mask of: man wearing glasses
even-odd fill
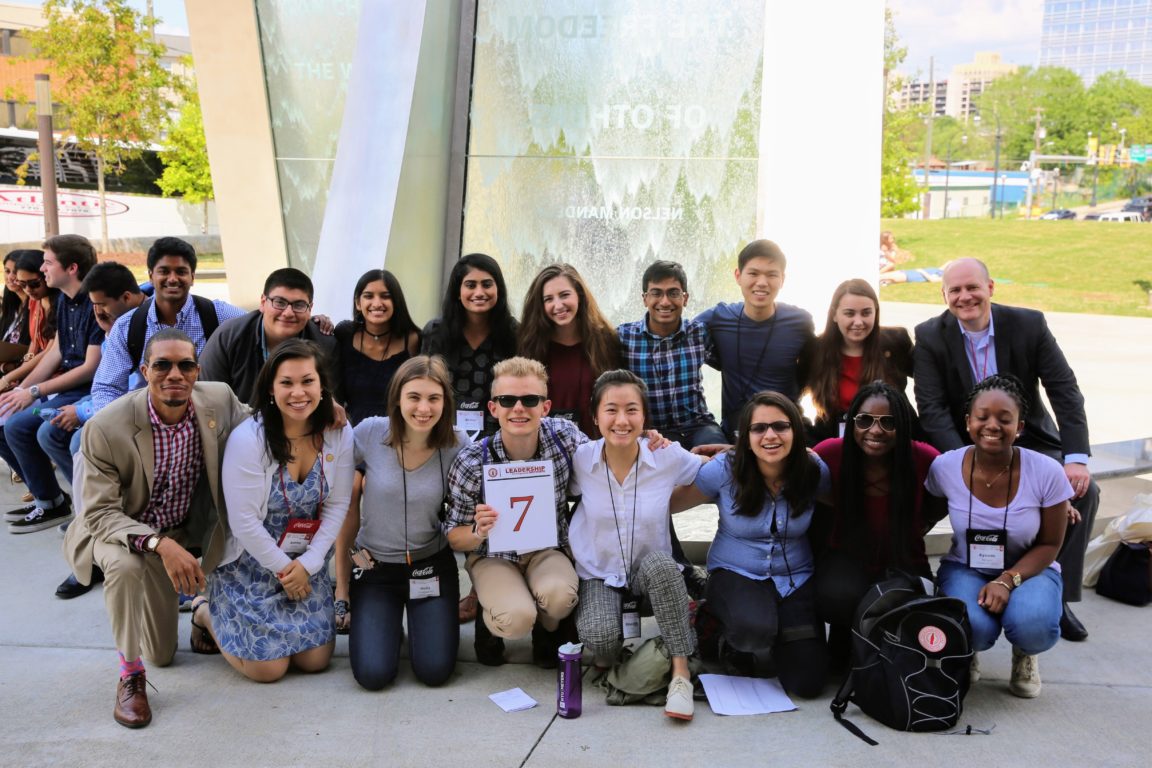
[[[642,278],[644,305],[647,311],[643,319],[621,325],[617,328],[624,349],[626,367],[642,379],[648,387],[651,425],[665,437],[688,449],[701,445],[726,443],[726,438],[706,404],[703,391],[701,370],[713,350],[708,330],[703,323],[682,318],[688,301],[687,278],[682,265],[669,261],[656,261],[646,269]]]
[[[221,383],[197,383],[199,371],[193,341],[181,330],[168,328],[154,333],[144,351],[140,370],[147,387],[127,394],[96,414],[86,425],[76,467],[76,494],[81,503],[79,517],[68,528],[64,544],[65,556],[79,583],[90,583],[94,566],[105,572],[105,600],[121,666],[113,718],[124,727],[139,728],[151,723],[142,655],[158,667],[171,663],[177,646],[178,594],[196,594],[205,587],[205,574],[215,567],[223,550],[225,534],[220,473],[224,444],[232,429],[249,415],[243,404]]]
[[[288,338],[301,338],[315,342],[326,353],[332,374],[337,376],[340,368],[335,358],[337,351],[335,337],[326,334],[312,321],[313,283],[305,273],[295,268],[282,268],[272,272],[266,280],[258,309],[222,324],[205,345],[201,359],[201,379],[208,381],[220,381],[229,384],[240,399],[255,407],[260,399],[268,394],[252,392],[259,373],[270,352]]]
[[[60,290],[56,310],[57,331],[54,345],[48,348],[35,367],[16,388],[0,396],[0,417],[7,417],[0,435],[0,456],[23,477],[35,500],[32,505],[9,511],[5,515],[10,533],[19,534],[42,530],[70,520],[73,514],[70,500],[59,485],[49,456],[40,445],[38,434],[56,432],[59,428],[41,419],[40,409],[71,405],[89,394],[93,376],[99,364],[104,333],[97,323],[88,295],[82,288],[83,281],[96,262],[96,252],[87,239],[78,235],[57,235],[45,241],[42,271],[47,285]]]
[[[534,663],[545,668],[556,666],[561,633],[559,623],[573,612],[578,600],[578,578],[571,561],[562,550],[567,544],[568,514],[567,492],[571,471],[571,458],[577,447],[589,440],[571,420],[548,418],[547,374],[541,362],[515,356],[494,366],[489,410],[501,426],[495,434],[460,450],[448,473],[450,505],[444,528],[449,543],[455,551],[467,552],[466,567],[483,609],[477,617],[475,647],[478,661],[493,667],[504,663],[504,638],[519,638],[532,633]],[[488,537],[501,512],[485,503],[483,477],[486,465],[528,461],[552,461],[558,547],[525,553],[488,551]]]

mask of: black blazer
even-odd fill
[[[1023,382],[1029,402],[1024,431],[1017,444],[1059,459],[1068,454],[1091,454],[1083,397],[1074,373],[1048,327],[1043,313],[1033,310],[992,304],[992,315],[997,368],[999,372],[1013,374]],[[964,405],[974,381],[959,323],[949,311],[915,327],[914,389],[921,425],[933,446],[942,451],[958,448],[970,442],[964,420]],[[1044,406],[1039,392],[1042,383],[1056,416],[1056,422]]]

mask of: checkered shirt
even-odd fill
[[[468,445],[459,452],[448,472],[450,507],[444,526],[445,533],[456,527],[473,525],[476,504],[483,502],[483,465],[511,462],[504,448],[501,432],[497,432],[493,437]],[[553,476],[555,492],[559,547],[566,548],[568,539],[568,517],[567,492],[571,471],[571,459],[579,445],[589,441],[572,421],[544,417],[539,428],[538,447],[532,461],[549,460],[553,461]],[[486,540],[474,552],[482,556],[494,556],[514,562],[520,562],[520,556],[514,552],[489,553]]]
[[[706,405],[703,391],[701,369],[712,352],[712,343],[706,325],[695,321],[683,320],[679,330],[667,337],[656,336],[647,328],[647,317],[641,320],[620,325],[617,330],[625,351],[624,356],[626,367],[646,382],[649,392],[650,418],[653,427],[659,430],[677,430],[715,420]]]
[[[148,409],[152,429],[154,457],[154,483],[149,503],[140,520],[157,531],[163,531],[181,525],[187,517],[193,494],[203,468],[203,452],[195,412],[191,402],[183,418],[174,425],[165,424],[155,411],[149,396]]]

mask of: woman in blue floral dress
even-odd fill
[[[209,631],[228,662],[245,676],[264,683],[280,679],[292,665],[305,672],[321,671],[329,665],[335,638],[332,588],[327,573],[327,562],[350,502],[353,473],[353,437],[351,427],[331,428],[334,404],[321,352],[312,342],[292,340],[281,343],[268,358],[256,384],[267,395],[254,416],[232,432],[226,448],[222,476],[230,530],[223,560],[209,580],[208,611],[200,600],[193,608],[193,633]]]

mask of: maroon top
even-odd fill
[[[551,403],[550,416],[566,418],[575,422],[585,435],[595,436],[599,434],[595,429],[590,404],[594,378],[592,366],[586,355],[582,344],[567,346],[554,341],[550,343],[546,366],[549,376],[548,392]]]

